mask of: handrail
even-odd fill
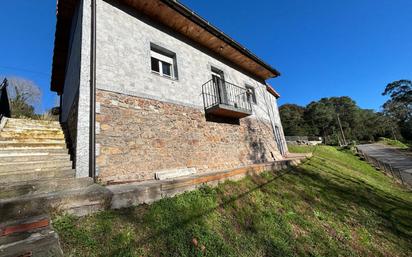
[[[221,79],[217,80],[211,79],[202,85],[202,91],[204,106],[205,109],[208,109],[220,104],[223,105],[230,106],[243,112],[251,112],[252,110],[251,104],[249,100],[248,93],[247,89],[243,88],[239,86]]]
[[[0,85],[0,120],[4,117],[10,117],[11,115],[10,105],[7,91],[8,81],[6,77]]]

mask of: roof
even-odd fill
[[[120,2],[142,13],[151,19],[162,24],[183,35],[215,53],[258,78],[264,80],[279,76],[279,72],[243,46],[188,8],[176,0],[117,0]],[[64,81],[69,45],[69,39],[71,20],[73,16],[75,6],[78,0],[58,0],[57,11],[57,20],[53,61],[52,74],[51,90],[61,93]]]
[[[279,97],[280,99],[280,95],[270,84],[266,83],[266,88],[268,92],[272,94],[272,95],[278,99]]]

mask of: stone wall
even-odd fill
[[[242,118],[239,123],[220,121],[207,121],[202,109],[117,93],[101,90],[97,90],[97,99],[99,109],[96,117],[98,122],[97,137],[98,150],[97,164],[99,171],[99,179],[104,182],[111,182],[154,179],[154,173],[157,171],[177,168],[194,167],[199,172],[224,170],[252,164],[273,161],[273,157],[280,159],[276,146],[270,124],[255,118]]]

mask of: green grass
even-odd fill
[[[379,143],[383,144],[397,147],[403,149],[408,149],[409,147],[408,145],[403,143],[403,142],[396,140],[386,138],[382,137],[380,139],[379,137],[378,143]]]
[[[348,151],[340,151],[333,147],[322,146],[318,147],[290,147],[295,152],[314,151],[314,156],[298,167],[283,172],[267,173],[254,177],[250,177],[238,182],[227,182],[215,188],[206,187],[171,199],[164,199],[149,206],[143,206],[116,211],[108,211],[81,218],[66,216],[54,217],[53,224],[59,235],[66,256],[243,256],[409,256],[412,251],[412,193],[399,186]]]

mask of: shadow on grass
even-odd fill
[[[175,232],[177,228],[181,228],[218,210],[218,209],[225,208],[230,205],[239,200],[246,197],[252,193],[256,191],[264,189],[266,187],[290,172],[292,170],[288,169],[280,172],[278,172],[277,176],[272,179],[268,180],[262,180],[261,176],[254,175],[250,175],[250,177],[257,186],[249,190],[243,192],[239,194],[230,196],[229,200],[224,201],[213,208],[203,210],[199,213],[188,217],[171,224],[166,228],[162,229],[143,238],[135,242],[138,244],[142,245],[150,243],[154,238]],[[125,210],[125,215],[120,215],[125,221],[130,222],[134,217],[133,213],[130,212],[130,210]]]
[[[372,213],[378,215],[386,221],[382,224],[386,230],[392,231],[395,234],[407,238],[412,236],[412,208],[411,203],[402,199],[389,195],[385,192],[362,181],[354,178],[349,178],[339,174],[338,171],[332,175],[335,179],[322,176],[318,173],[310,172],[302,168],[296,168],[299,172],[304,174],[313,181],[316,181],[316,186],[320,186],[329,198],[336,198],[329,201],[323,201],[323,206],[329,211],[334,212],[337,210],[343,211],[348,208],[348,204],[354,204],[368,210]]]
[[[346,164],[327,160],[323,163],[320,158],[313,157],[300,166],[279,172],[267,173],[257,176],[250,176],[247,180],[238,182],[227,182],[216,189],[204,188],[196,192],[190,192],[172,199],[164,199],[152,205],[107,212],[108,216],[98,214],[91,219],[92,225],[101,221],[117,219],[123,228],[136,228],[139,234],[135,237],[119,234],[111,238],[95,235],[110,244],[112,240],[120,240],[118,246],[106,247],[112,249],[106,256],[128,256],[126,252],[132,253],[134,249],[145,249],[152,256],[203,256],[205,255],[192,245],[191,239],[197,235],[204,236],[204,244],[208,246],[208,256],[235,256],[240,253],[245,254],[260,250],[262,256],[297,256],[296,249],[301,247],[300,253],[305,255],[309,253],[314,256],[336,256],[338,252],[329,249],[334,244],[338,244],[343,257],[354,251],[346,240],[335,243],[328,242],[328,235],[323,234],[328,221],[341,225],[351,223],[349,227],[353,230],[366,228],[367,233],[372,233],[375,239],[381,236],[400,248],[399,252],[412,250],[412,202],[377,188],[361,179],[344,174],[338,168],[348,168]],[[290,220],[286,217],[294,210],[303,222],[312,225],[304,229],[316,231],[309,231],[310,242],[303,241],[307,245],[299,246],[301,241],[295,241],[287,224]],[[314,225],[315,212],[326,213],[328,218],[333,220],[320,220]],[[225,233],[237,233],[237,240],[230,240]],[[233,226],[221,234],[219,226]],[[279,202],[279,205],[266,206],[266,201]],[[263,207],[255,202],[264,199]],[[122,236],[126,236],[126,243],[122,243]],[[223,220],[231,217],[229,223]],[[117,232],[122,229],[112,227]],[[218,219],[217,223],[213,223],[213,219]],[[277,238],[271,238],[275,232]],[[241,252],[248,247],[252,249]],[[239,232],[236,225],[240,225]],[[374,245],[376,249],[380,245]],[[374,244],[379,244],[379,240]]]
[[[142,245],[150,243],[154,238],[166,236],[181,228],[222,208],[224,209],[236,202],[248,196],[255,191],[260,190],[265,193],[270,193],[271,190],[265,190],[265,188],[272,185],[287,174],[293,177],[289,178],[308,187],[316,187],[323,192],[321,205],[324,210],[332,213],[339,211],[343,216],[348,215],[361,220],[364,218],[354,212],[348,211],[348,204],[354,204],[368,210],[373,214],[382,218],[386,221],[381,224],[386,230],[403,237],[407,238],[411,236],[412,226],[411,216],[412,212],[411,203],[395,197],[389,196],[383,191],[373,187],[360,180],[345,177],[336,173],[331,176],[324,177],[319,174],[300,167],[297,167],[292,170],[283,171],[273,178],[268,180],[264,179],[260,176],[252,176],[251,180],[256,186],[246,191],[230,196],[229,199],[212,208],[205,210],[200,210],[198,213],[182,219],[176,218],[177,221],[137,241],[136,244]],[[133,217],[133,213],[120,216],[129,222]],[[310,199],[302,192],[299,196],[304,200]],[[176,217],[180,216],[185,216],[185,213],[175,213]]]

